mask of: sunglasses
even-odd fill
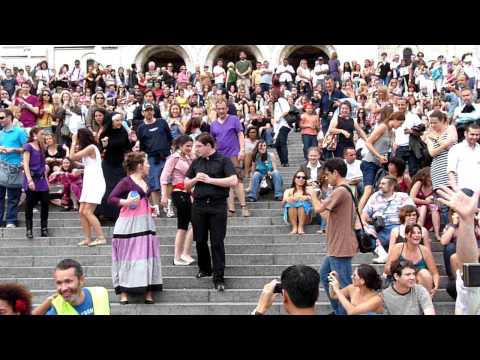
[[[306,180],[306,177],[304,176],[296,176],[296,179],[301,179]]]

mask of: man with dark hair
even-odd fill
[[[417,268],[412,262],[403,260],[401,261],[398,260],[392,263],[391,270],[394,281],[390,287],[382,291],[384,302],[384,315],[435,315],[435,310],[430,296],[428,292],[422,285],[416,284],[416,276]]]
[[[237,185],[238,181],[234,166],[229,158],[222,155],[216,151],[214,138],[209,133],[202,133],[196,138],[195,145],[196,158],[186,173],[185,188],[188,192],[193,188],[192,222],[194,238],[197,250],[199,271],[196,278],[208,277],[212,275],[212,266],[208,244],[209,232],[211,244],[213,265],[213,281],[216,290],[221,291],[225,289],[224,279],[225,257],[224,241],[226,233],[227,217],[227,199],[229,195],[229,188]]]
[[[47,298],[35,311],[36,314],[57,315],[110,315],[110,308],[108,292],[106,288],[102,287],[84,287],[85,283],[85,277],[81,264],[72,259],[64,259],[57,264],[54,275],[57,290],[56,294]]]
[[[378,239],[376,248],[374,252],[379,256],[373,262],[378,263],[382,263],[386,262],[388,255],[386,251],[388,251],[391,230],[400,225],[399,213],[401,208],[406,205],[415,205],[412,199],[408,194],[401,192],[394,192],[397,185],[397,179],[391,175],[387,175],[380,180],[379,191],[372,194],[362,212],[362,220],[364,224],[371,224],[366,229]]]
[[[464,132],[467,125],[471,123],[479,123],[480,119],[480,105],[473,102],[473,95],[471,89],[463,89],[461,92],[461,104],[455,108],[453,117],[454,123],[457,129],[458,137],[458,141],[460,142],[464,140]]]
[[[282,273],[280,281],[274,280],[265,285],[256,308],[251,314],[254,315],[264,315],[271,306],[280,288],[283,296],[283,305],[286,312],[291,315],[315,315],[315,304],[319,295],[319,291],[320,277],[318,272],[314,269],[305,265],[293,265],[284,270]]]
[[[313,207],[316,213],[329,212],[329,217],[327,229],[327,255],[320,269],[320,277],[326,293],[330,300],[332,307],[337,315],[346,315],[346,311],[337,300],[331,299],[329,295],[329,287],[328,274],[336,270],[341,287],[345,287],[351,283],[352,267],[352,257],[356,255],[358,248],[358,244],[354,230],[355,222],[355,206],[345,178],[347,173],[347,167],[343,159],[339,158],[333,158],[324,163],[325,174],[330,185],[336,188],[333,192],[325,201],[318,200],[313,191],[310,191]]]

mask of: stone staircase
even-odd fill
[[[19,213],[20,227],[15,229],[0,228],[0,281],[17,281],[29,287],[34,295],[34,303],[38,304],[54,291],[53,270],[58,261],[68,257],[78,260],[84,267],[88,285],[106,287],[109,291],[113,314],[171,315],[242,315],[249,314],[254,308],[264,284],[279,276],[288,265],[303,263],[318,269],[326,253],[326,236],[316,234],[317,225],[306,226],[306,235],[289,235],[290,226],[284,225],[280,203],[274,201],[271,194],[257,202],[249,204],[251,218],[241,218],[239,206],[236,216],[229,218],[225,245],[226,251],[225,292],[219,293],[213,289],[211,278],[196,279],[197,266],[181,267],[173,266],[174,239],[176,230],[176,218],[156,218],[157,232],[161,244],[162,270],[164,278],[164,291],[156,295],[156,305],[144,305],[141,298],[131,297],[131,305],[121,306],[112,288],[111,271],[111,246],[107,245],[92,248],[78,247],[77,243],[83,239],[78,213],[57,211],[51,208],[49,223],[50,238],[41,238],[39,228],[39,214],[35,214],[33,240],[27,240],[25,236],[24,213]],[[437,241],[433,245],[434,255],[441,273],[441,287],[434,299],[436,309],[439,314],[453,314],[454,303],[445,291],[446,279],[440,245]],[[303,159],[302,147],[300,135],[292,132],[289,137],[290,168],[279,167],[285,186],[289,186],[294,173]],[[317,306],[317,314],[326,314],[332,311],[322,287]],[[371,263],[373,254],[360,254],[354,258],[354,264]],[[279,298],[270,309],[269,314],[285,314]],[[111,237],[113,227],[105,227],[106,235]],[[379,272],[383,271],[383,265],[375,265]]]

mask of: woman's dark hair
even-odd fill
[[[413,233],[413,231],[416,227],[418,229],[421,235],[422,235],[422,227],[418,224],[414,224],[412,225],[407,225],[405,228],[405,235],[407,235]]]
[[[89,129],[84,128],[80,129],[79,129],[77,134],[79,149],[81,150],[87,147],[92,144],[98,147],[98,145],[93,134]]]
[[[215,148],[215,141],[213,137],[208,133],[206,132],[201,133],[196,139],[196,141],[202,143],[200,144],[206,145],[210,144],[212,148]]]
[[[343,68],[343,72],[352,72],[352,70],[351,66],[349,62],[345,62]]]
[[[74,168],[74,163],[67,157],[62,160],[61,170],[65,170],[63,166],[63,161],[67,160],[69,163],[70,164],[67,170],[66,171],[70,173],[71,173]]]
[[[404,174],[406,168],[406,164],[404,160],[400,158],[396,157],[394,157],[390,159],[389,163],[393,164],[395,167],[397,171],[397,175],[398,177],[402,177]]]
[[[32,307],[32,296],[30,292],[27,288],[22,285],[18,283],[4,283],[0,285],[0,300],[7,302],[10,307],[12,307],[13,311],[21,314],[19,315],[31,315]]]
[[[40,107],[43,107],[44,103],[45,103],[43,99],[43,95],[44,93],[48,93],[49,97],[48,104],[52,104],[53,102],[52,95],[50,91],[51,90],[45,89],[44,88],[41,92],[41,96],[39,96]]]
[[[265,153],[260,153],[259,151],[259,147],[261,144],[265,144],[266,146],[266,142],[263,140],[259,140],[255,146],[252,152],[252,160],[253,158],[255,162],[257,159],[263,162],[268,160],[268,151],[265,151]]]
[[[107,119],[109,118],[108,113],[105,109],[101,108],[96,108],[93,113],[93,119],[95,122],[95,113],[100,112],[102,115],[103,113],[104,118],[102,126],[104,126],[106,129],[109,125],[109,120],[111,123],[111,119]]]
[[[361,264],[357,269],[357,273],[360,278],[364,280],[365,284],[365,286],[369,289],[376,291],[380,290],[382,287],[382,280],[374,267],[368,264]]]
[[[307,177],[306,173],[304,171],[300,170],[297,170],[292,179],[292,181],[291,188],[296,189],[296,185],[295,181],[298,174],[301,173],[305,174],[305,179],[304,183],[302,187],[302,194],[305,195],[306,195]]]
[[[186,125],[185,132],[188,136],[189,135],[191,134],[193,129],[198,129],[201,127],[202,119],[199,117],[191,117],[193,118],[189,119]]]
[[[139,165],[144,163],[146,155],[144,152],[131,152],[127,154],[123,163],[124,168],[127,174],[131,174],[135,172],[138,166]]]
[[[189,142],[193,142],[192,138],[188,135],[181,135],[173,141],[173,146],[175,150],[177,150],[184,145]]]
[[[252,130],[253,131],[256,133],[256,139],[260,138],[259,137],[259,135],[258,128],[253,126],[247,129],[247,138],[249,134]]]
[[[427,167],[420,169],[414,176],[412,180],[412,187],[416,182],[421,181],[422,185],[425,185],[428,179],[429,180],[431,181],[431,178],[430,167]]]
[[[27,142],[30,143],[34,141],[35,134],[36,135],[43,129],[39,127],[35,127],[33,128],[32,128],[29,134],[29,136]]]
[[[341,103],[340,107],[345,106],[347,106],[349,109],[351,113],[352,109],[352,106],[349,101],[345,101]]]

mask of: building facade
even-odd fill
[[[162,66],[167,62],[174,62],[176,66],[184,63],[191,72],[196,66],[211,65],[220,57],[228,61],[237,60],[240,49],[246,51],[250,59],[260,61],[268,60],[272,66],[279,64],[284,57],[293,60],[292,66],[303,57],[308,58],[310,63],[316,56],[323,56],[328,58],[336,51],[340,62],[355,60],[363,64],[365,59],[378,59],[380,53],[386,51],[389,55],[396,54],[402,55],[403,48],[410,47],[413,52],[423,51],[427,59],[432,59],[439,55],[443,55],[449,58],[455,56],[460,57],[467,52],[472,52],[474,58],[478,60],[479,46],[475,45],[29,45],[6,45],[0,47],[0,61],[6,63],[8,67],[15,66],[22,67],[28,64],[33,66],[43,60],[47,60],[51,68],[59,69],[61,65],[66,64],[73,65],[74,60],[79,59],[85,68],[88,62],[95,61],[105,66],[110,65],[116,68],[120,66],[128,67],[132,64],[136,64],[138,68],[144,68],[148,61],[153,60]]]

